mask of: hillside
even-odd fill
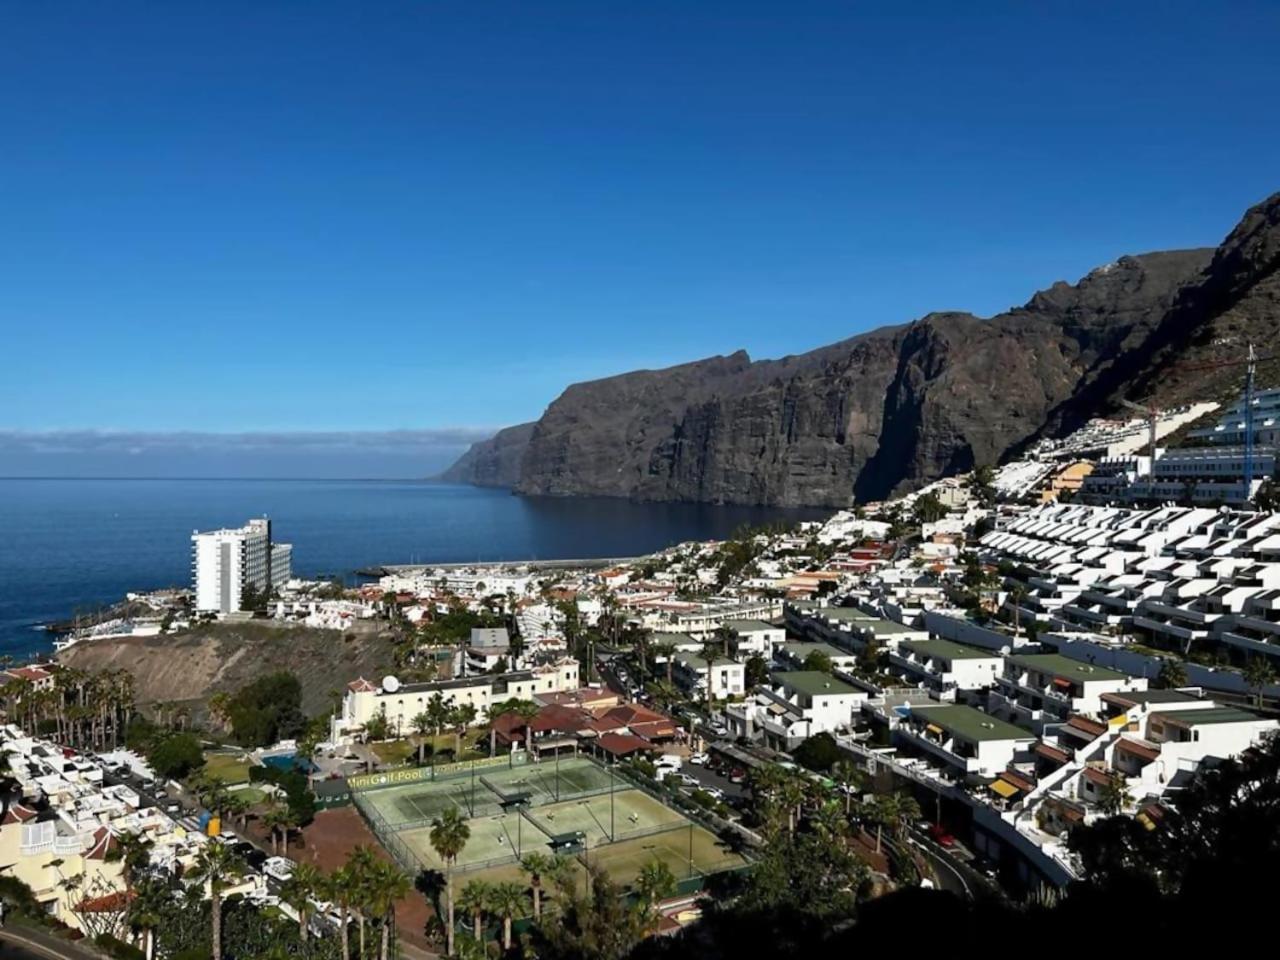
[[[124,669],[134,676],[137,701],[144,710],[159,701],[180,702],[197,707],[197,716],[210,695],[220,691],[233,692],[264,673],[285,668],[295,673],[302,683],[304,713],[312,714],[331,708],[330,691],[344,689],[347,682],[358,676],[376,678],[387,674],[393,661],[391,641],[385,634],[363,632],[351,634],[264,622],[242,624],[228,623],[207,624],[186,632],[166,636],[83,642],[58,655],[58,661],[68,666],[91,671],[109,668]]]
[[[513,487],[519,481],[521,461],[536,424],[532,422],[503,429],[491,438],[472,444],[462,456],[436,479],[446,482],[471,484],[477,486],[507,488]]]
[[[1075,284],[1056,283],[1021,306],[989,319],[953,312],[931,314],[911,323],[879,329],[799,356],[752,362],[744,351],[655,371],[639,371],[568,387],[535,424],[515,428],[472,451],[449,472],[459,480],[511,487],[522,494],[619,496],[639,499],[796,506],[842,506],[909,490],[938,477],[999,460],[1036,438],[1062,434],[1093,416],[1113,412],[1121,395],[1152,396],[1165,405],[1237,390],[1241,368],[1205,365],[1239,358],[1250,340],[1267,353],[1280,337],[1280,200],[1279,193],[1250,210],[1219,247],[1128,256],[1091,272]]]

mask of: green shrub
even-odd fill
[[[94,938],[94,944],[109,956],[121,960],[146,960],[144,951],[135,946],[128,944],[109,934],[103,933]]]

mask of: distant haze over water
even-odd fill
[[[52,649],[47,635],[33,627],[123,599],[127,591],[190,585],[191,570],[190,536],[193,530],[238,525],[253,516],[270,516],[275,540],[293,543],[294,571],[303,576],[335,575],[349,578],[356,569],[384,563],[433,563],[630,556],[647,553],[680,541],[726,537],[743,523],[817,518],[830,511],[795,511],[590,498],[521,498],[499,490],[409,481],[242,480],[0,479],[0,653],[19,657]]]

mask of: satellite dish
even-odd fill
[[[385,692],[390,693],[395,693],[400,687],[400,682],[394,675],[387,675],[382,680],[382,687]]]

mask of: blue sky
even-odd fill
[[[939,308],[994,313],[1126,252],[1217,243],[1248,205],[1280,188],[1280,125],[1274,124],[1280,5],[1269,3],[858,4],[846,2],[292,2],[116,3],[0,3],[0,325],[6,356],[0,384],[0,473],[113,471],[148,435],[159,446],[189,434],[280,434],[414,430],[437,461],[483,430],[536,417],[568,382],[745,348],[755,357],[790,354]],[[272,471],[252,445],[219,456],[226,469]]]

